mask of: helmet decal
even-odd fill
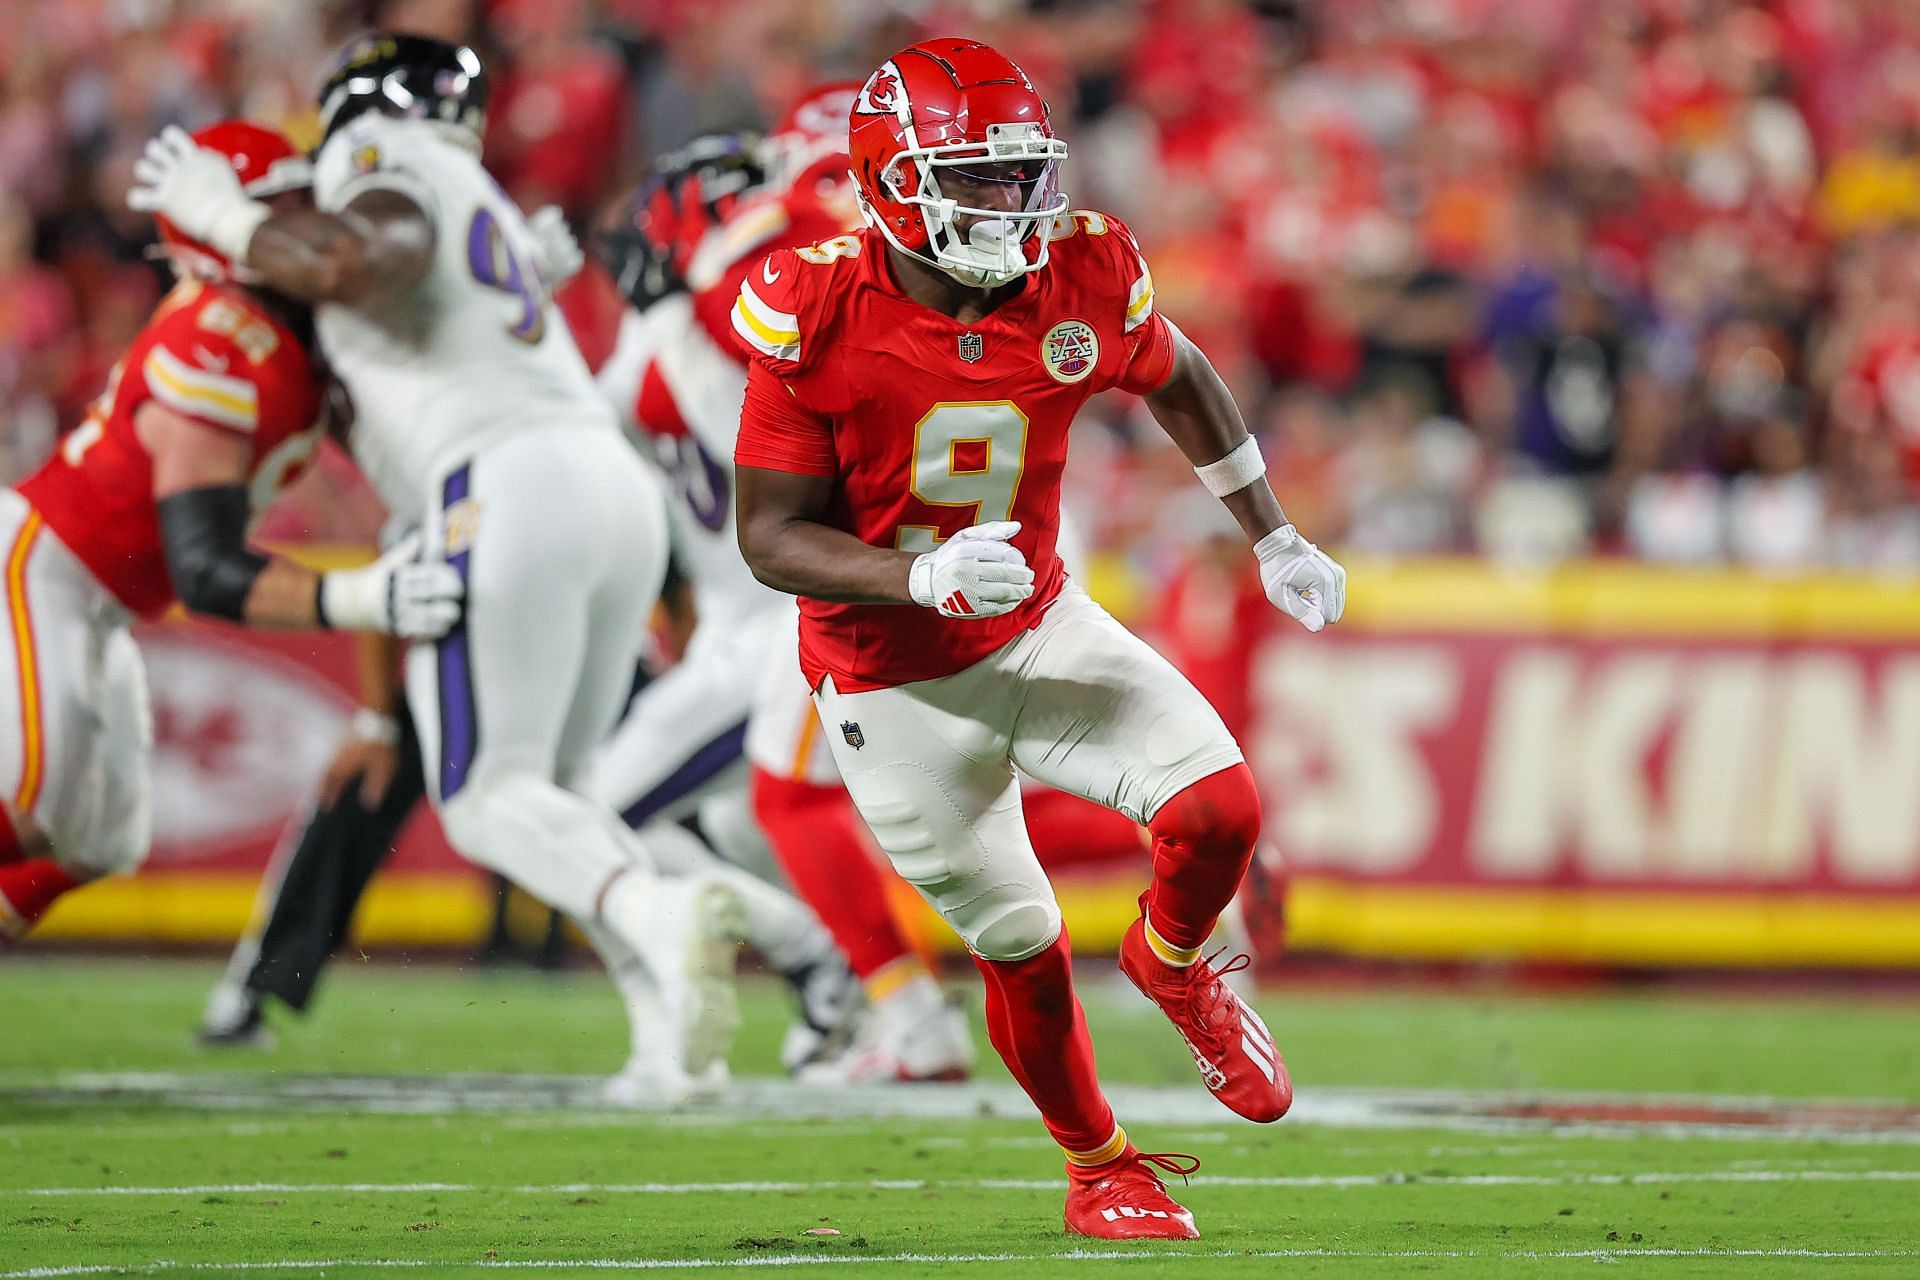
[[[910,118],[910,111],[902,85],[899,71],[893,60],[888,60],[870,77],[860,91],[853,109],[857,115],[892,115],[906,123]]]

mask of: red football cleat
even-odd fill
[[[1063,1215],[1067,1234],[1106,1239],[1199,1239],[1191,1213],[1170,1197],[1164,1183],[1147,1165],[1153,1165],[1184,1178],[1197,1171],[1200,1162],[1194,1157],[1176,1154],[1142,1154],[1129,1142],[1120,1157],[1098,1166],[1081,1166],[1068,1162],[1069,1186]]]
[[[1155,954],[1146,940],[1144,917],[1134,923],[1123,939],[1119,963],[1123,974],[1164,1012],[1185,1042],[1208,1088],[1223,1104],[1241,1116],[1262,1123],[1275,1121],[1287,1112],[1292,1100],[1291,1082],[1270,1032],[1257,1013],[1241,1001],[1222,979],[1251,962],[1240,955],[1219,971],[1205,958],[1185,968],[1168,965]]]

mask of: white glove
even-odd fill
[[[149,143],[134,167],[135,183],[128,192],[128,206],[134,210],[162,214],[187,236],[206,244],[236,264],[243,262],[252,234],[271,214],[266,205],[247,196],[228,157],[198,146],[182,128],[171,125]]]
[[[556,288],[577,274],[585,264],[585,255],[567,223],[564,213],[558,206],[547,205],[534,212],[528,220],[529,229],[534,239],[538,272],[549,288]]]
[[[423,541],[417,533],[403,539],[373,563],[362,568],[329,572],[321,577],[318,599],[322,625],[338,629],[376,631],[411,639],[438,639],[460,621],[465,584],[455,568],[441,561],[419,561]]]
[[[910,567],[909,590],[914,602],[952,618],[984,618],[1008,613],[1033,594],[1034,574],[1020,551],[1009,543],[1022,527],[1017,521],[1000,521],[964,528],[932,551],[918,556]]]
[[[1320,632],[1326,625],[1339,622],[1345,608],[1346,570],[1311,543],[1300,537],[1295,527],[1289,523],[1265,536],[1254,546],[1267,599],[1312,632]]]

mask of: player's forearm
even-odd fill
[[[245,263],[250,271],[275,290],[305,301],[356,305],[395,294],[417,282],[430,263],[433,246],[432,227],[412,202],[391,192],[372,192],[357,198],[343,213],[303,210],[278,213],[259,225],[248,242]]]
[[[399,658],[400,640],[396,637],[377,632],[361,632],[356,635],[355,662],[361,706],[383,715],[391,716],[399,704]]]
[[[1247,445],[1250,436],[1229,388],[1200,349],[1176,329],[1174,371],[1167,383],[1144,398],[1157,422],[1197,469],[1215,466]],[[1262,475],[1218,495],[1253,543],[1288,522],[1268,482]]]
[[[912,604],[908,576],[915,557],[912,553],[871,546],[846,532],[804,518],[741,520],[740,535],[742,551],[757,580],[775,589],[798,596],[837,603]]]
[[[315,602],[318,585],[318,574],[283,557],[272,557],[255,579],[247,596],[243,612],[243,621],[249,626],[271,629],[307,629],[317,625]]]

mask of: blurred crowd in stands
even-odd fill
[[[1154,267],[1159,306],[1208,350],[1239,392],[1292,516],[1321,541],[1376,554],[1475,553],[1522,565],[1593,553],[1791,573],[1819,566],[1901,575],[1920,567],[1920,0],[359,0],[0,0],[0,479],[21,474],[79,417],[161,289],[146,224],[121,204],[133,157],[159,126],[239,112],[311,137],[310,96],[335,42],[373,22],[474,41],[498,74],[488,162],[523,204],[560,202],[584,229],[615,207],[652,156],[706,130],[761,126],[816,80],[868,72],[887,52],[923,34],[969,34],[999,45],[1029,69],[1073,148],[1064,183],[1079,203],[1116,211],[1136,229]],[[1219,515],[1134,404],[1099,404],[1077,440],[1072,494],[1094,542],[1154,573],[1218,528]],[[332,515],[307,514],[323,537]]]

